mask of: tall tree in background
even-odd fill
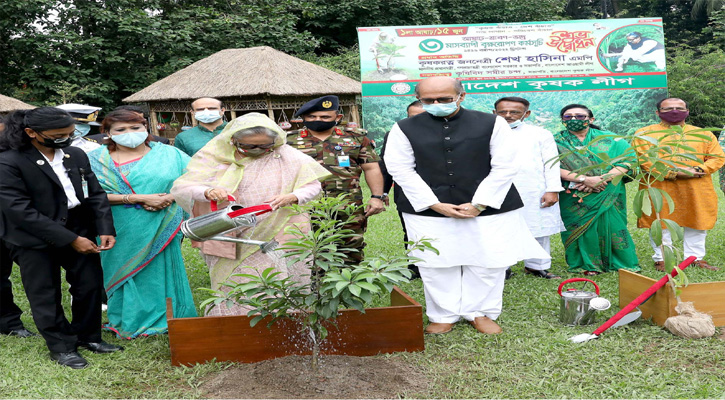
[[[86,102],[106,108],[119,104],[121,98],[202,58],[222,49],[268,45],[289,53],[310,52],[318,44],[310,34],[297,32],[295,27],[300,9],[297,1],[237,0],[210,1],[160,0],[4,0],[0,7],[9,16],[0,28],[11,33],[3,38],[3,75],[0,92],[37,104],[56,104],[66,101]],[[18,15],[12,12],[17,8],[32,10]],[[2,6],[13,4],[10,10]]]
[[[437,24],[441,22],[437,7],[439,0],[399,0],[395,1],[365,0],[308,0],[306,9],[299,22],[299,28],[308,31],[321,42],[318,53],[334,53],[343,47],[348,48],[357,44],[357,27],[380,26],[425,25]]]

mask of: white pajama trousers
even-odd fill
[[[532,270],[546,270],[550,269],[551,265],[551,258],[547,259],[528,259],[524,260],[525,267]],[[544,250],[550,255],[550,236],[544,236],[535,238]]]
[[[476,317],[486,316],[493,320],[497,319],[502,309],[502,299],[505,277],[505,268],[486,268],[478,266],[464,265],[445,268],[431,268],[419,266],[420,273],[424,288],[426,305],[426,313],[430,322],[443,323],[455,323],[462,318],[472,322]]]
[[[697,260],[702,260],[706,254],[705,244],[708,230],[700,230],[684,227],[684,238],[683,242],[684,258],[695,256]],[[661,248],[655,245],[654,241],[650,237],[650,243],[654,251],[652,258],[655,262],[664,260],[663,259]],[[671,236],[668,230],[662,230],[662,240],[663,244],[670,245],[672,244]]]

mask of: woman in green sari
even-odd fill
[[[633,241],[627,229],[626,193],[623,181],[614,183],[611,179],[628,171],[628,162],[615,162],[613,168],[595,168],[587,170],[581,170],[604,162],[598,155],[604,153],[610,158],[620,157],[632,151],[627,142],[612,132],[604,131],[591,124],[594,120],[593,113],[585,106],[573,103],[563,108],[560,113],[565,129],[556,134],[555,138],[560,154],[565,155],[561,162],[561,177],[567,187],[566,194],[560,197],[561,216],[567,230],[560,234],[564,243],[566,260],[571,272],[582,272],[586,275],[594,275],[622,268],[633,271],[640,271]]]
[[[92,168],[104,190],[108,193],[117,234],[117,245],[112,249],[101,253],[105,289],[108,295],[108,323],[104,328],[113,331],[120,337],[128,339],[167,332],[166,309],[166,297],[172,298],[174,318],[197,316],[182,257],[180,227],[184,213],[169,193],[174,181],[183,174],[190,159],[186,154],[171,146],[149,141],[145,119],[130,111],[122,110],[109,113],[104,120],[102,129],[110,138],[108,144],[88,154]]]

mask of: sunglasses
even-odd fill
[[[258,145],[248,144],[235,143],[235,146],[240,149],[247,150],[251,150],[259,148],[260,149],[270,149],[274,147],[275,143],[271,143]]]
[[[588,115],[584,114],[570,115],[566,114],[562,116],[562,119],[566,121],[569,120],[573,119],[580,120],[585,120],[590,118]]]
[[[38,135],[55,143],[63,143],[67,141],[70,137],[71,136],[67,136],[62,138],[55,138],[57,139],[51,138],[40,132],[35,132],[39,134]]]
[[[434,103],[437,102],[441,104],[445,104],[450,103],[454,101],[457,101],[460,96],[460,95],[457,97],[451,97],[429,98],[420,98],[421,103],[429,105]]]

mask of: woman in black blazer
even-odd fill
[[[79,345],[97,353],[110,353],[123,348],[103,342],[101,336],[102,271],[98,254],[115,244],[115,231],[107,197],[92,171],[87,157],[82,150],[69,146],[75,127],[73,118],[65,111],[50,106],[31,110],[16,111],[7,117],[5,129],[0,139],[0,237],[7,244],[13,259],[19,266],[23,283],[38,331],[46,341],[52,359],[62,365],[74,368],[84,368],[88,363],[77,351]],[[65,269],[72,297],[72,324],[66,319],[61,302],[61,268]],[[100,239],[100,246],[96,241],[97,235]]]

